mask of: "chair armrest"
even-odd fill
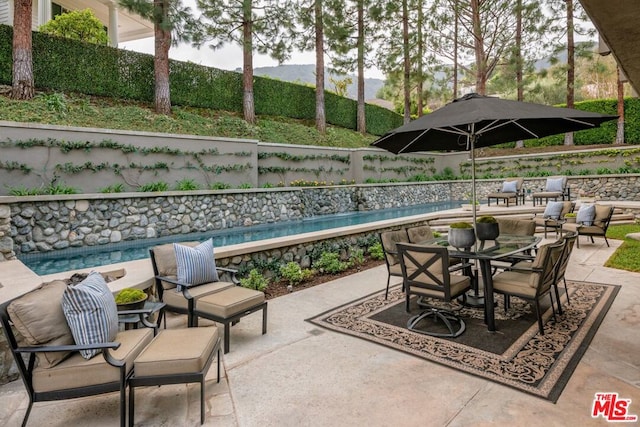
[[[164,281],[175,285],[178,286],[187,286],[189,285],[185,283],[177,280],[178,279],[170,278],[171,277],[157,275],[156,278],[158,280]]]
[[[19,353],[23,353],[52,352],[61,352],[97,349],[118,349],[122,345],[118,342],[107,342],[103,343],[99,343],[80,345],[76,344],[70,345],[48,346],[47,345],[23,347],[18,347],[14,350]]]
[[[238,270],[236,269],[215,266],[218,271],[225,272],[230,274],[232,283],[236,284],[234,285],[239,285],[240,283],[239,279],[237,277]]]
[[[532,268],[513,267],[514,266],[505,268],[505,270],[519,272],[529,273],[538,272],[542,272],[543,270],[542,268],[538,268],[530,267]]]

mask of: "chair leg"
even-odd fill
[[[267,333],[267,305],[265,304],[262,310],[263,311],[262,328],[262,333],[263,335]]]
[[[544,331],[541,313],[538,300],[536,299],[533,305],[535,310],[536,316],[538,321],[539,331],[541,335],[544,335]]]
[[[220,348],[218,345],[217,356],[217,383],[220,383],[221,375],[220,377],[221,371],[221,355]]]
[[[564,287],[565,287],[565,291],[567,298],[567,302],[569,306],[570,304],[570,299],[568,291],[567,283],[565,278],[563,277]]]
[[[225,322],[224,325],[224,352],[225,354],[229,352],[230,342],[230,326],[229,322]]]
[[[603,236],[605,241],[607,245],[607,247],[610,247],[609,243],[607,239],[606,235]]]
[[[134,423],[135,410],[134,407],[135,403],[134,393],[135,387],[128,387],[130,388],[129,393],[129,427],[133,427]]]
[[[200,380],[200,408],[201,422],[201,426],[204,422],[205,415],[204,406],[204,392],[205,388],[204,379],[204,374],[202,374],[202,376]]]
[[[24,418],[23,417],[22,427],[25,427],[31,411],[33,405],[33,401],[30,395],[29,397],[29,401],[28,405]]]
[[[385,300],[386,300],[388,296],[389,289],[390,283],[390,279],[391,275],[389,274],[388,273],[387,285],[386,283]]]
[[[559,314],[562,315],[563,313],[561,305],[560,296],[558,287],[557,283],[554,283],[553,287],[554,287],[556,298],[557,305]],[[553,305],[553,300],[552,303]]]

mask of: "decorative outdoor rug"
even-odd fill
[[[328,329],[374,342],[389,347],[484,378],[551,401],[556,402],[610,307],[620,286],[586,282],[568,281],[570,305],[563,292],[561,299],[564,312],[554,321],[548,297],[544,298],[544,335],[540,335],[536,318],[529,303],[512,296],[509,310],[505,314],[502,295],[496,295],[495,313],[497,333],[489,333],[483,320],[483,310],[458,306],[458,313],[466,322],[466,331],[458,338],[439,338],[411,331],[406,328],[408,319],[423,310],[417,306],[415,297],[411,303],[411,314],[405,311],[405,298],[400,286],[391,287],[388,300],[384,300],[384,291],[380,291],[326,312],[307,320],[312,323]],[[423,327],[432,328],[433,320],[422,321]]]

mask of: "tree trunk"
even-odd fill
[[[366,132],[365,92],[364,71],[364,41],[365,37],[364,20],[364,0],[358,0],[358,22],[357,24],[358,28],[357,51],[358,49],[357,60],[357,129],[363,136]]]
[[[33,98],[35,92],[34,87],[32,52],[32,0],[15,0],[14,5],[13,49],[13,65],[12,70],[13,74],[11,96],[12,99],[21,100],[28,100]]]
[[[253,51],[252,44],[252,0],[243,0],[243,63],[243,108],[245,121],[253,125],[256,121],[253,88],[253,70],[252,55]]]
[[[620,77],[621,71],[618,66],[616,69],[617,73],[617,113],[619,116],[617,124],[617,131],[615,143],[618,144],[625,144],[625,134],[624,117],[625,113],[624,100],[624,86],[623,82]]]
[[[403,47],[404,69],[404,119],[403,121],[405,125],[411,121],[410,111],[410,69],[409,46],[408,9],[407,0],[402,0],[403,40]]]
[[[315,18],[315,42],[316,64],[316,129],[322,134],[326,133],[325,99],[324,74],[324,36],[323,15],[322,0],[315,0],[314,8]]]
[[[170,88],[169,71],[169,51],[171,43],[171,32],[165,29],[164,23],[155,23],[154,27],[155,43],[154,68],[155,86],[155,111],[159,114],[171,114]],[[166,0],[155,0],[155,7],[161,10],[162,21],[166,22],[168,18],[169,6]]]
[[[566,88],[567,102],[567,108],[574,108],[574,95],[575,73],[575,52],[574,39],[573,0],[565,0],[566,4],[567,22],[567,84]],[[565,133],[565,138],[564,145],[574,145],[573,133]]]
[[[418,49],[417,54],[417,89],[417,116],[422,118],[423,114],[424,105],[423,98],[423,87],[424,79],[423,66],[424,68],[423,59],[424,52],[422,28],[424,18],[423,14],[422,1],[417,4],[418,9],[417,28],[417,45]]]
[[[516,76],[517,94],[517,101],[524,101],[523,90],[523,71],[522,48],[522,0],[517,0],[516,7],[516,14],[517,18],[516,24],[515,47]],[[516,143],[516,148],[524,148],[524,140],[518,140]]]
[[[455,0],[454,7],[455,8],[454,13],[455,18],[454,21],[454,49],[453,78],[453,89],[452,87],[453,95],[453,99],[456,99],[458,96],[458,55],[459,17],[458,0]]]
[[[481,29],[480,10],[480,0],[471,0],[472,20],[473,29],[474,47],[476,63],[476,92],[482,95],[486,95],[486,68],[484,46],[484,42]]]

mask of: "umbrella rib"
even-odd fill
[[[417,136],[407,144],[400,150],[399,149],[398,154],[405,152],[408,148],[412,145],[420,138],[430,130],[431,129],[426,129]]]

